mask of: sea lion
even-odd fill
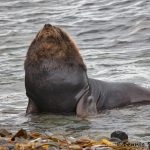
[[[79,52],[79,49],[71,37],[64,31],[60,28],[49,24],[46,24],[38,33],[33,41],[29,47],[26,58],[25,63],[25,83],[26,93],[29,99],[29,100],[26,112],[27,114],[32,113],[39,113],[48,112],[58,114],[76,114],[77,116],[84,117],[91,115],[95,115],[104,109],[110,109],[118,107],[123,106],[129,105],[133,103],[143,102],[145,101],[150,102],[150,91],[137,85],[130,83],[114,83],[106,82],[99,80],[88,78],[87,74],[87,70],[82,58]]]
[[[59,28],[51,25],[47,23],[37,35],[31,44],[27,53],[25,64],[25,81],[26,93],[29,99],[29,101],[27,109],[27,113],[46,112],[56,113],[63,114],[70,114],[76,112],[76,106],[79,100],[82,96],[86,94],[89,89],[88,80],[86,72],[86,67],[83,62],[81,55],[79,54],[79,50],[74,42],[66,32]]]

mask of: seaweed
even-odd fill
[[[100,139],[96,140],[91,139],[88,137],[84,136],[76,138],[72,137],[67,137],[63,135],[58,135],[50,134],[35,132],[28,132],[24,129],[20,129],[19,131],[14,134],[13,134],[5,129],[1,129],[0,132],[0,150],[58,150],[56,149],[63,150],[83,150],[81,149],[88,150],[93,150],[100,149],[111,150],[109,149],[116,150],[144,150],[145,146],[138,146],[138,144],[135,145],[128,142],[127,136],[123,136],[126,134],[120,131],[118,132],[114,131],[112,135],[111,133],[111,138],[104,137]],[[125,140],[121,138],[126,137]]]

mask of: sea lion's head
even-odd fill
[[[43,28],[39,31],[36,37],[36,40],[43,40],[45,43],[46,41],[50,44],[51,43],[60,44],[61,41],[62,43],[65,39],[65,43],[67,39],[68,40],[70,41],[69,36],[69,35],[66,34],[61,28],[54,26],[53,26],[50,24],[45,24]]]
[[[71,37],[62,29],[56,26],[54,26],[50,24],[45,24],[43,28],[39,31],[30,46],[27,55],[27,59],[29,56],[29,60],[32,61],[37,61],[39,60],[48,58],[49,59],[54,59],[69,60],[74,60],[79,64],[84,64],[81,56],[79,52],[79,50],[77,46]]]

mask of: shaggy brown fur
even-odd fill
[[[67,61],[72,60],[76,61],[77,64],[84,65],[82,57],[80,55],[79,50],[77,46],[71,37],[64,31],[61,28],[47,24],[46,24],[40,32],[39,30],[39,32],[31,44],[27,53],[27,59],[28,63],[30,63],[38,61],[46,58],[51,59],[55,59]]]

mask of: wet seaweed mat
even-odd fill
[[[66,137],[62,135],[46,134],[41,133],[37,132],[28,132],[24,129],[20,129],[17,133],[13,134],[5,129],[1,129],[0,132],[0,150],[55,150],[59,149],[66,150],[83,150],[81,149],[89,150],[93,150],[98,149],[105,150],[109,149],[116,150],[143,150],[146,148],[143,144],[141,146],[137,144],[135,145],[132,143],[128,142],[128,138],[127,134],[121,131],[116,131],[111,134],[111,138],[102,138],[98,140],[94,140],[89,138],[90,137],[82,137],[76,138],[70,137]]]

